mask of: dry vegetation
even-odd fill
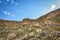
[[[60,40],[60,9],[56,10],[52,12],[49,14],[45,15],[41,17],[36,20],[25,19],[21,22],[14,21],[0,20],[0,40]],[[50,17],[52,14],[53,13],[54,16]],[[55,12],[56,14],[54,14]],[[57,14],[57,13],[58,13],[59,14]],[[48,19],[48,17],[49,17],[49,18]]]

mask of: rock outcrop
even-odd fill
[[[0,22],[0,39],[2,40],[11,40],[9,39],[14,40],[58,40],[56,39],[60,38],[60,35],[58,38],[58,34],[60,34],[60,9],[56,9],[58,10],[55,10],[51,12],[50,12],[47,14],[40,17],[36,19],[32,19],[26,18],[21,21],[10,21],[1,19]],[[7,37],[7,35],[8,35],[8,36]],[[1,39],[1,38],[2,38],[3,39]]]

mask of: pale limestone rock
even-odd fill
[[[8,34],[8,39],[11,39],[17,36],[16,35],[15,33],[12,33]]]

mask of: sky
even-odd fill
[[[47,14],[47,13],[57,9],[60,8],[60,0],[0,0],[0,19],[9,20],[13,20],[20,21],[24,19],[25,18],[35,19],[41,17],[43,15]]]

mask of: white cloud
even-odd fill
[[[56,9],[56,5],[54,4],[52,4],[47,12],[47,13],[52,11]]]
[[[15,4],[16,5],[18,5],[17,1]]]
[[[45,14],[50,12],[56,9],[56,5],[54,4],[53,4],[49,7],[51,8],[49,8],[42,14],[46,15]]]
[[[1,2],[1,0],[0,0],[0,4]]]
[[[14,0],[6,0],[7,2],[12,1]]]
[[[10,12],[4,11],[3,11],[5,15],[9,15],[10,17],[11,13]]]
[[[13,17],[16,17],[14,16],[16,15],[12,14]]]
[[[7,0],[6,1],[11,3],[9,4],[15,5],[15,6],[19,4],[15,1],[13,0]]]
[[[50,10],[54,10],[56,7],[56,5],[54,4],[52,4]]]
[[[6,15],[10,16],[15,17],[15,15],[10,13],[11,12],[3,11],[5,15]]]
[[[14,0],[6,0],[6,1],[11,3],[12,4],[16,3],[15,2]]]
[[[12,0],[11,3],[12,4],[16,3]]]
[[[3,11],[5,15],[9,14],[5,11]]]
[[[10,15],[12,14],[8,12],[8,15]]]
[[[8,2],[11,0],[6,0]]]

